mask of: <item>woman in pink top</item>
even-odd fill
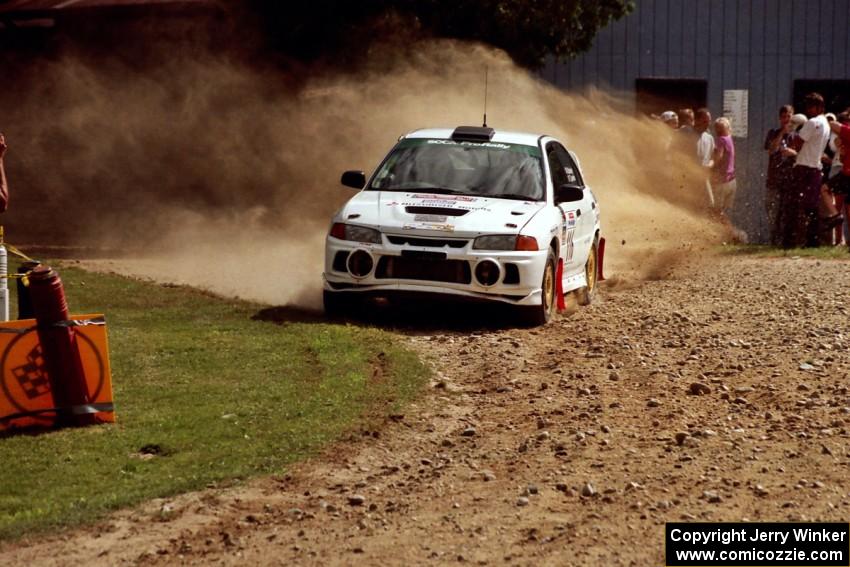
[[[719,214],[725,218],[733,203],[737,187],[735,176],[735,149],[731,134],[731,125],[727,117],[719,117],[714,124],[716,133],[714,155],[714,166],[712,172],[712,186],[714,190],[715,206]]]

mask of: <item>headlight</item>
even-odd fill
[[[378,230],[370,228],[340,223],[335,223],[330,232],[331,236],[343,240],[381,244],[381,234]]]
[[[381,244],[381,233],[377,230],[369,228],[351,225],[346,225],[346,239],[353,241],[374,243]]]
[[[516,235],[487,235],[477,237],[473,243],[473,249],[482,250],[514,250],[515,248],[517,238]]]

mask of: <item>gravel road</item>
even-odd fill
[[[71,564],[392,565],[462,563],[485,565],[662,565],[665,521],[846,521],[850,513],[848,426],[850,422],[850,333],[847,286],[850,262],[722,257],[678,269],[667,278],[637,283],[614,282],[601,291],[595,303],[540,329],[500,328],[498,324],[457,324],[399,331],[434,366],[437,376],[421,399],[376,431],[361,431],[284,476],[262,479],[240,487],[160,500],[117,514],[97,527],[0,547],[0,564]]]

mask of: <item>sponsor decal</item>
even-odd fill
[[[430,201],[436,201],[445,204],[444,201],[455,202],[474,202],[479,199],[476,197],[461,195],[449,195],[431,194],[425,193],[427,194],[414,194],[410,197],[417,199],[426,199]]]
[[[472,211],[479,211],[492,212],[491,208],[484,206],[477,206],[463,205],[459,206],[458,203],[450,201],[421,200],[419,201],[405,201],[397,204],[404,207],[413,206],[437,207],[450,209],[455,208],[459,210]]]
[[[464,146],[485,147],[499,149],[510,149],[512,145],[489,142],[477,142],[459,141],[440,139],[430,139],[425,142],[428,145],[443,145]]]
[[[426,230],[448,232],[454,232],[455,228],[454,226],[447,224],[428,223],[422,222],[417,222],[403,225],[402,230]]]
[[[568,226],[573,227],[576,225],[576,219],[575,212],[571,211],[567,213],[566,221]]]
[[[413,220],[420,222],[441,223],[445,223],[447,219],[447,216],[428,214],[416,214]]]

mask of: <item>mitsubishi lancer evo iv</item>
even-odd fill
[[[557,309],[564,308],[564,294],[574,292],[580,305],[590,304],[601,278],[604,240],[601,236],[599,206],[582,173],[577,156],[551,136],[502,131],[486,127],[461,126],[453,129],[422,129],[402,136],[368,181],[363,171],[346,171],[340,183],[359,190],[334,216],[326,242],[323,297],[326,314],[343,314],[353,302],[368,296],[388,297],[403,294],[442,294],[514,305],[524,325],[545,325]]]

